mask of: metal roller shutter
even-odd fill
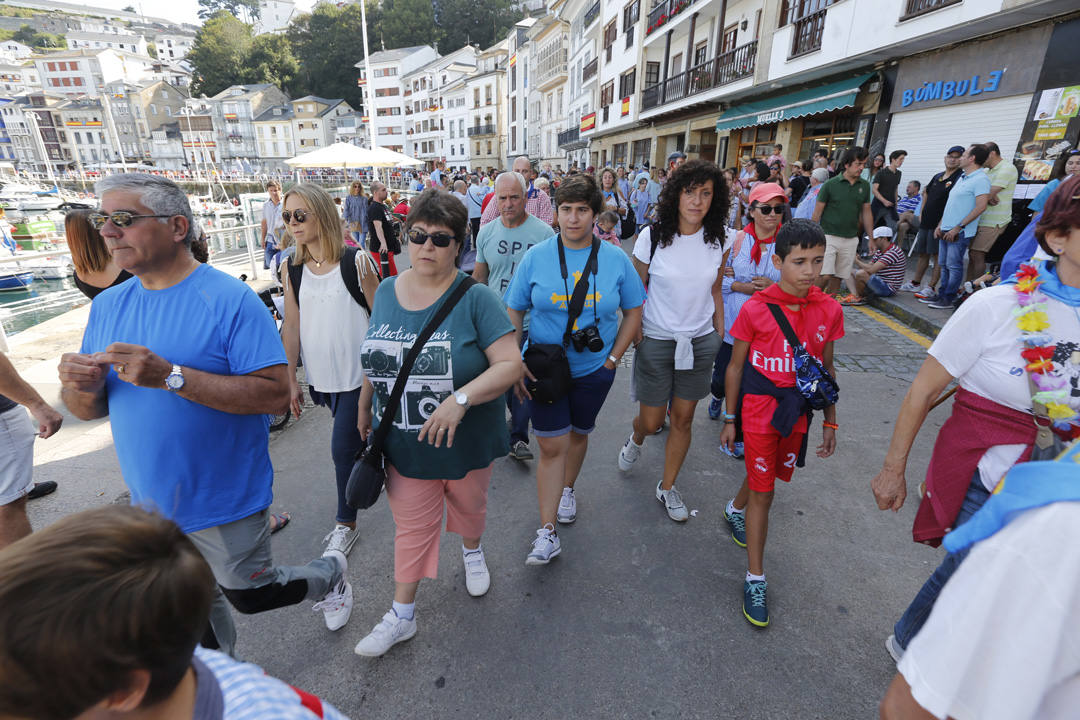
[[[887,144],[886,155],[896,149],[906,150],[908,155],[901,169],[903,179],[900,189],[901,195],[908,180],[917,179],[924,185],[935,174],[944,169],[943,158],[948,148],[953,145],[968,145],[978,142],[994,141],[1000,146],[1004,159],[1008,161],[1014,156],[1031,102],[1032,94],[893,114]]]

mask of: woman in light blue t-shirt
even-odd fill
[[[572,524],[576,517],[575,483],[587,450],[588,437],[613,381],[618,362],[640,330],[644,288],[627,255],[615,245],[598,241],[595,268],[587,269],[593,249],[592,225],[603,208],[603,198],[595,180],[585,174],[566,179],[555,192],[556,210],[561,234],[530,248],[516,271],[504,299],[519,337],[526,312],[530,314],[528,344],[565,345],[572,381],[568,394],[551,403],[532,399],[522,382],[518,389],[520,397],[529,397],[533,427],[541,452],[537,475],[541,525],[525,564],[545,565],[562,550],[554,523]],[[589,279],[584,309],[573,325],[571,342],[565,344],[569,300],[578,279],[584,272]],[[565,278],[561,258],[565,258]]]

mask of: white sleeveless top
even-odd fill
[[[314,274],[305,264],[299,292],[301,353],[307,380],[319,392],[344,392],[360,388],[364,379],[360,359],[361,347],[369,326],[369,314],[353,299],[345,285],[339,267],[323,275]]]

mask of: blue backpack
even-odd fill
[[[772,303],[767,303],[768,307],[792,350],[792,354],[796,375],[796,389],[805,399],[811,409],[820,411],[837,403],[839,391],[837,382],[819,360],[808,352],[798,338],[780,307]]]

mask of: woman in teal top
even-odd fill
[[[620,358],[640,331],[645,288],[625,251],[609,243],[598,242],[595,271],[586,270],[593,247],[592,225],[604,206],[601,192],[591,175],[574,175],[560,184],[555,196],[560,234],[530,248],[516,270],[504,297],[516,330],[520,334],[525,313],[529,312],[529,344],[562,344],[568,318],[568,303],[577,279],[586,272],[589,287],[583,309],[572,330],[587,333],[593,339],[580,349],[573,342],[566,349],[572,381],[569,393],[551,404],[530,399],[532,425],[541,450],[537,479],[541,525],[525,564],[542,566],[562,551],[554,523],[568,524],[576,519],[575,483],[587,452],[588,437],[613,381]],[[564,257],[567,272],[564,280],[559,257]],[[527,397],[529,393],[521,383],[518,396]]]
[[[485,594],[491,581],[480,542],[486,518],[486,498],[492,462],[509,451],[503,394],[521,378],[521,361],[512,326],[499,296],[483,284],[469,289],[423,347],[410,372],[400,406],[393,409],[393,424],[384,447],[388,463],[386,494],[395,522],[395,589],[393,607],[355,649],[357,655],[380,656],[396,643],[410,638],[417,632],[414,608],[418,583],[424,577],[436,577],[442,520],[445,509],[447,530],[462,535],[466,586],[473,597]],[[375,296],[368,332],[360,353],[365,376],[359,402],[358,427],[364,437],[381,419],[404,357],[443,302],[466,276],[458,268],[468,229],[467,211],[459,199],[444,190],[428,189],[411,206],[406,226],[412,268],[382,282]]]

